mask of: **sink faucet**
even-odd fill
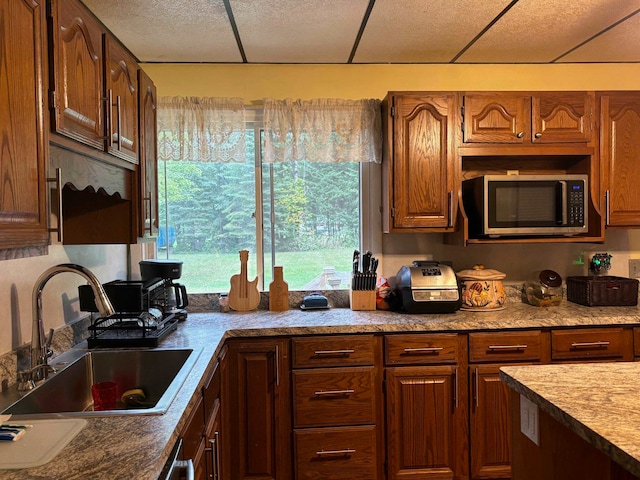
[[[74,272],[84,277],[92,288],[95,298],[95,303],[102,317],[107,317],[113,315],[115,311],[101,284],[95,275],[88,269],[76,264],[61,264],[49,268],[37,279],[32,293],[33,309],[31,352],[31,368],[23,374],[31,377],[27,380],[37,381],[45,378],[52,369],[48,364],[48,358],[53,354],[49,348],[51,337],[48,342],[45,338],[42,308],[42,292],[45,285],[51,278],[59,273],[68,272]]]

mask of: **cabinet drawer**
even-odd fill
[[[347,367],[293,371],[294,402],[294,427],[374,424],[375,420],[375,372],[374,367]]]
[[[551,331],[552,360],[583,360],[600,359],[623,360],[633,360],[633,335],[631,329],[615,328],[595,328],[593,329],[581,329],[559,330]]]
[[[292,339],[293,355],[293,368],[365,365],[374,365],[375,340],[373,335],[345,335],[343,336],[325,336],[301,337]]]
[[[497,363],[505,361],[509,362],[522,361],[530,362],[543,360],[548,357],[548,335],[536,329],[536,331],[512,332],[497,332],[475,333],[469,334],[469,363],[490,362]]]
[[[435,364],[433,363],[456,363],[458,358],[458,349],[459,336],[456,334],[410,334],[406,335],[389,335],[385,337],[385,365]]]
[[[364,427],[348,427],[295,430],[294,435],[295,452],[296,464],[296,480],[374,480],[378,477],[377,472],[376,431],[374,425]]]

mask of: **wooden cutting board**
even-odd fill
[[[279,266],[274,266],[273,279],[269,287],[269,307],[270,311],[285,311],[289,309],[288,283],[283,280],[283,267]]]
[[[229,307],[237,311],[248,311],[256,309],[260,301],[260,294],[257,287],[258,277],[249,282],[247,278],[247,265],[249,253],[246,249],[239,252],[240,256],[241,268],[240,274],[233,275],[230,280],[230,290],[228,295]]]

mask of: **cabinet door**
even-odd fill
[[[463,120],[464,143],[493,143],[526,144],[531,142],[530,122],[531,114],[531,100],[529,95],[519,94],[491,93],[480,94],[473,93],[464,95]]]
[[[139,185],[140,197],[138,203],[139,212],[138,219],[138,236],[146,238],[152,238],[157,236],[158,230],[158,200],[157,191],[158,187],[157,170],[157,97],[156,88],[149,76],[141,69],[139,69],[139,90],[140,94],[139,105],[140,159],[139,168]]]
[[[24,0],[13,0],[0,3],[0,18],[4,27],[0,30],[0,56],[1,62],[0,91],[0,172],[2,179],[0,183],[0,249],[44,246],[49,243],[46,191],[46,165],[48,150],[47,122],[44,117],[44,90],[46,83],[46,72],[44,65],[46,50],[44,35],[46,28],[44,1]]]
[[[511,478],[511,448],[510,443],[511,429],[509,395],[508,388],[500,381],[499,370],[502,365],[483,365],[470,368],[471,389],[470,428],[471,479],[506,479]]]
[[[532,142],[537,143],[555,143],[588,142],[592,140],[593,132],[593,114],[594,94],[590,92],[548,92],[534,95],[532,99]]]
[[[106,92],[109,104],[107,115],[108,132],[107,137],[107,151],[116,156],[134,163],[138,163],[138,82],[137,75],[138,67],[135,60],[119,43],[109,36],[105,36],[105,68]]]
[[[55,100],[53,119],[55,131],[103,151],[105,144],[103,86],[103,28],[78,0],[52,0],[53,22],[53,73]]]
[[[398,228],[430,227],[443,231],[453,227],[453,203],[454,199],[453,184],[453,140],[454,136],[453,115],[455,108],[455,95],[404,95],[394,97],[393,122],[393,227]]]
[[[225,468],[225,478],[236,480],[260,479],[265,480],[289,480],[292,474],[291,451],[291,411],[289,369],[289,352],[287,340],[278,339],[266,339],[252,342],[230,342],[227,357],[227,367],[223,375],[223,403],[225,411],[223,430],[225,432],[224,453],[229,459],[229,469]]]
[[[424,366],[386,368],[387,401],[388,479],[393,480],[404,478],[420,479],[457,479],[466,478],[468,458],[466,444],[466,404],[463,393],[466,389],[462,385],[458,385],[457,370],[455,366]]]
[[[640,227],[640,190],[636,187],[640,182],[640,170],[637,165],[640,157],[640,92],[621,92],[603,95],[601,99],[601,159],[604,179],[603,183],[606,194],[606,214],[607,226],[618,227]]]

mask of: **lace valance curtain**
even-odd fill
[[[381,124],[380,101],[375,99],[353,100],[331,99],[295,100],[290,99],[278,100],[267,98],[264,102],[264,148],[263,161],[269,163],[289,161],[336,162],[370,162],[381,163],[382,133]]]
[[[158,159],[165,161],[233,162],[242,163],[246,161],[245,128],[245,110],[243,98],[160,97],[158,105]]]

